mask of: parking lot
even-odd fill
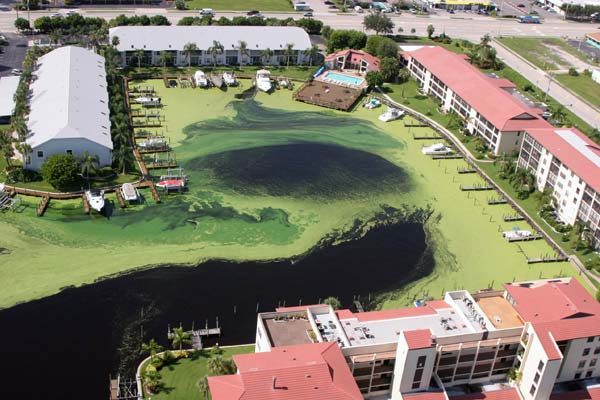
[[[8,39],[8,46],[2,46],[0,49],[2,51],[0,54],[0,76],[10,75],[13,68],[20,69],[26,53],[27,51],[27,43],[30,38],[20,35],[12,33],[4,33],[3,35]]]

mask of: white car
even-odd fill
[[[199,11],[200,15],[205,16],[214,16],[214,10],[210,8],[204,8]]]
[[[70,10],[66,12],[66,15],[69,16],[75,15],[79,15],[78,12],[77,12],[74,10]]]
[[[51,17],[54,18],[61,18],[62,16],[62,14],[58,13],[55,13],[51,14]]]

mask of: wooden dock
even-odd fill
[[[120,189],[116,189],[115,191],[116,197],[120,207],[123,209],[127,207],[127,203],[125,201],[123,197]]]
[[[413,139],[416,140],[435,140],[444,139],[444,137],[440,136],[427,135],[421,136],[413,135]]]
[[[177,162],[172,160],[166,160],[162,161],[160,160],[158,161],[153,161],[146,164],[146,167],[148,170],[155,169],[177,168]]]
[[[146,154],[163,153],[171,151],[171,148],[167,145],[165,146],[160,148],[144,149],[139,149],[139,153],[142,154]]]
[[[545,263],[559,262],[568,261],[568,257],[563,256],[559,256],[557,257],[552,257],[532,258],[528,258],[527,261],[528,264]]]
[[[47,209],[49,205],[50,201],[50,197],[48,196],[44,196],[40,202],[37,208],[36,213],[38,217],[39,217],[43,216]]]
[[[485,191],[494,190],[494,187],[492,186],[484,185],[464,186],[461,185],[460,188],[461,191]]]
[[[90,206],[86,196],[83,193],[82,197],[83,205],[83,209],[85,214],[89,214],[90,212]]]
[[[532,241],[539,240],[543,238],[541,235],[530,235],[532,236],[513,238],[507,238],[507,239],[509,243],[516,242]]]
[[[503,198],[491,199],[488,199],[487,204],[490,205],[497,205],[506,204],[509,202],[505,199]]]
[[[468,168],[461,167],[457,168],[457,173],[460,174],[469,174],[476,173],[477,171],[477,170],[473,168]]]
[[[434,160],[445,160],[458,159],[462,159],[463,157],[462,155],[458,154],[453,154],[449,155],[433,155],[431,158]]]
[[[132,127],[135,128],[158,128],[162,126],[161,122],[160,121],[156,121],[151,123],[140,122],[132,121]]]
[[[517,214],[515,215],[505,215],[502,219],[506,222],[521,221],[525,220],[525,217]]]

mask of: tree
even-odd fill
[[[49,157],[42,166],[41,171],[42,177],[55,188],[61,191],[65,191],[74,188],[80,182],[79,171],[79,165],[76,159],[71,154],[56,154]]]
[[[172,54],[167,51],[161,51],[158,56],[157,60],[163,67],[163,73],[164,71],[165,73],[167,64],[169,64],[172,60]]]
[[[134,56],[138,64],[138,69],[141,70],[141,67],[144,56],[144,50],[142,49],[138,49],[134,51]]]
[[[489,46],[489,45],[491,41],[491,37],[489,33],[487,33],[481,38],[480,42],[480,46]]]
[[[435,31],[434,25],[430,24],[427,27],[427,34],[429,39],[431,39]]]
[[[191,59],[193,54],[197,51],[198,51],[198,48],[196,44],[192,42],[187,42],[184,46],[183,50],[185,54],[188,61],[188,67],[192,66],[191,65]]]
[[[323,301],[323,304],[326,304],[330,306],[335,310],[341,309],[342,305],[340,301],[337,297],[330,296]]]
[[[150,370],[146,368],[143,373],[142,378],[147,390],[151,393],[156,393],[160,391],[161,385],[161,376],[159,372],[155,370]]]
[[[208,360],[207,364],[207,368],[210,375],[222,375],[231,374],[235,373],[235,366],[231,360],[225,360],[222,356],[219,355],[212,357]]]
[[[393,31],[395,25],[394,24],[390,17],[385,14],[381,13],[372,13],[365,16],[363,20],[363,24],[366,30],[371,30],[375,31],[378,36],[380,32],[381,33],[391,34]]]
[[[122,175],[126,175],[128,166],[132,165],[134,161],[133,153],[129,146],[122,145],[113,150],[113,165],[120,171]]]
[[[208,51],[211,56],[213,60],[214,66],[216,69],[217,61],[217,57],[224,52],[224,47],[219,41],[213,40],[213,43],[211,47],[209,47]]]
[[[27,19],[19,17],[14,22],[14,24],[15,28],[21,32],[30,30],[31,28],[29,21]]]
[[[209,390],[208,379],[208,375],[204,375],[202,379],[198,382],[198,386],[200,391],[202,393],[204,400],[209,399]]]
[[[111,38],[111,45],[116,48],[120,44],[120,40],[118,36],[117,37],[116,35]]]
[[[159,353],[163,348],[153,339],[152,339],[147,343],[143,343],[142,346],[142,352],[143,354],[147,354],[149,355],[151,360],[153,360],[157,353]]]
[[[177,10],[185,10],[186,8],[185,0],[176,0],[175,2],[175,6]]]
[[[55,29],[50,32],[49,35],[50,42],[56,45],[59,45],[62,41],[63,35],[64,37],[62,30],[60,29]]]
[[[395,80],[399,73],[400,69],[400,64],[397,58],[390,57],[386,57],[381,59],[380,68],[380,72],[384,81],[387,82],[391,82]]]
[[[92,155],[86,150],[80,160],[81,174],[86,176],[86,180],[89,185],[89,179],[90,173],[94,173],[98,171],[99,163],[99,157],[96,155]]]
[[[263,64],[270,64],[270,62],[273,56],[273,51],[269,48],[265,48],[261,53],[261,59],[263,60]]]
[[[398,47],[397,43],[393,40],[389,38],[381,36],[369,36],[366,43],[365,50],[369,53],[381,58],[389,57],[398,58]]]
[[[367,35],[362,32],[354,30],[334,30],[329,36],[327,43],[327,47],[329,52],[331,52],[348,48],[355,49],[361,49],[365,47],[367,39]]]
[[[412,33],[410,34],[415,34],[416,33],[416,29],[415,28],[411,28],[410,32]]]
[[[510,181],[515,189],[517,190],[519,199],[524,199],[528,198],[531,193],[535,190],[535,178],[532,173],[528,170],[523,168],[518,168],[515,173],[511,176]]]
[[[328,40],[330,35],[333,31],[333,30],[330,26],[326,25],[321,28],[321,35],[327,40]]]
[[[366,77],[365,77],[369,87],[373,88],[374,87],[383,85],[384,81],[382,74],[379,72],[369,71],[371,72],[367,72]]]
[[[285,47],[284,54],[286,57],[287,64],[286,65],[286,69],[289,69],[289,66],[291,58],[294,54],[294,44],[288,43],[286,43]]]
[[[250,54],[248,47],[248,45],[246,41],[238,41],[239,61],[240,69],[243,65],[243,60],[244,56],[249,56]]]
[[[180,351],[181,351],[184,345],[192,343],[191,342],[191,335],[189,332],[185,332],[182,327],[177,328],[173,329],[172,334],[172,343],[173,347],[178,347]]]
[[[309,59],[309,66],[311,66],[312,68],[313,63],[316,59],[319,54],[319,50],[318,46],[313,44],[312,46],[308,48],[304,51],[304,55],[308,57]]]
[[[7,167],[11,167],[11,160],[15,153],[13,143],[13,139],[9,132],[0,132],[0,150],[5,161]]]

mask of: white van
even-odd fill
[[[213,9],[209,8],[204,8],[200,10],[200,15],[207,16],[213,16],[214,14],[214,13]]]
[[[364,9],[363,8],[359,6],[355,6],[354,9],[357,13],[363,13],[364,11]]]

